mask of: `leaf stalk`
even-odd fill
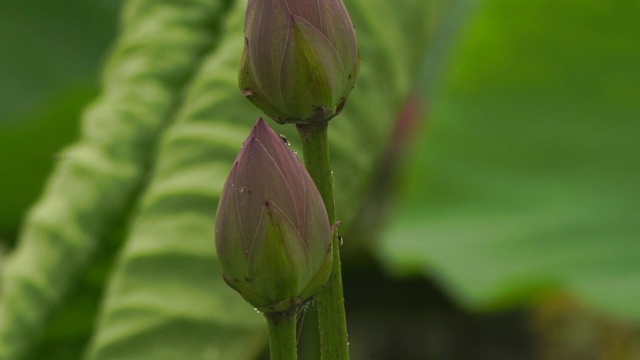
[[[340,252],[340,246],[337,232],[334,230],[332,239],[333,255],[332,271],[326,286],[316,295],[318,310],[318,319],[320,335],[321,355],[322,360],[349,360],[346,318],[342,282]],[[298,124],[297,128],[302,144],[305,165],[316,185],[323,199],[328,215],[330,224],[336,223],[336,211],[335,207],[333,175],[331,168],[330,153],[328,143],[328,121],[317,121],[307,125]]]
[[[284,313],[280,312],[276,313],[266,313],[265,316],[268,325],[270,356],[270,360],[297,360],[296,322],[296,311],[290,311]]]

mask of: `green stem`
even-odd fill
[[[340,246],[337,234],[334,230],[333,237],[333,263],[331,275],[327,283],[317,296],[318,314],[321,348],[321,359],[326,360],[349,360],[346,320],[342,282],[340,254]],[[308,125],[296,125],[302,141],[305,166],[316,184],[323,199],[327,210],[330,223],[334,224],[336,220],[336,214],[334,198],[333,176],[331,168],[329,148],[327,139],[328,127],[328,122],[321,122]]]
[[[270,313],[264,314],[268,325],[270,356],[270,360],[297,360],[296,329],[296,311],[283,313]]]

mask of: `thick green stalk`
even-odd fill
[[[318,319],[320,334],[322,360],[349,360],[346,318],[345,311],[341,272],[340,247],[337,232],[334,232],[332,241],[333,247],[333,265],[330,277],[326,285],[317,296],[318,312]],[[304,160],[307,169],[317,186],[326,206],[330,223],[334,224],[336,220],[336,215],[334,197],[333,176],[331,168],[329,148],[327,138],[328,122],[319,122],[308,125],[296,125],[302,141]]]
[[[284,313],[270,313],[264,314],[268,324],[270,355],[270,360],[297,360],[296,327],[296,311],[292,312]]]

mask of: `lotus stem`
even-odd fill
[[[332,239],[333,253],[333,262],[331,274],[326,285],[317,295],[318,317],[320,335],[321,355],[322,360],[349,360],[347,329],[341,271],[340,248],[337,232],[334,230]],[[330,154],[327,137],[328,133],[328,121],[319,121],[306,125],[296,125],[301,138],[305,165],[309,173],[316,184],[325,204],[331,225],[336,223],[336,212],[335,207],[333,177],[330,160]]]
[[[270,360],[297,360],[296,327],[296,311],[290,311],[285,313],[266,313],[265,316],[268,325],[270,356]]]

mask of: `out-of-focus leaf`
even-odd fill
[[[214,42],[216,18],[223,8],[222,3],[207,1],[173,1],[133,0],[126,7],[122,33],[107,64],[102,94],[85,114],[83,121],[82,139],[63,152],[42,196],[28,216],[17,247],[4,264],[1,281],[0,318],[0,358],[15,360],[31,350],[46,326],[53,312],[90,260],[96,249],[108,235],[115,220],[123,216],[141,184],[154,152],[155,140],[170,118],[181,97],[180,89],[191,75],[202,54]]]
[[[110,234],[115,220],[124,216],[139,187],[149,185],[126,248],[111,283],[100,327],[88,357],[133,356],[142,349],[151,358],[185,358],[185,346],[193,356],[231,358],[249,357],[263,344],[264,336],[259,320],[221,281],[215,261],[211,228],[217,195],[215,183],[221,186],[240,142],[258,114],[238,93],[235,76],[242,43],[241,9],[237,9],[233,30],[229,32],[228,44],[213,52],[199,71],[200,55],[212,45],[216,30],[216,17],[228,2],[131,0],[125,10],[123,31],[104,73],[104,89],[97,103],[85,114],[81,141],[62,153],[44,194],[28,218],[16,251],[10,256],[2,274],[2,299],[0,303],[0,358],[17,359],[34,348],[40,334],[45,331],[61,301],[74,284],[95,251]],[[412,84],[426,42],[431,4],[420,0],[407,0],[397,13],[389,2],[356,0],[347,5],[353,7],[368,65],[363,66],[359,96],[353,97],[343,117],[334,121],[332,141],[341,219],[350,220],[371,179],[374,164],[388,140],[392,120]],[[155,153],[155,139],[172,118],[185,93],[187,100],[177,116],[178,124],[164,136],[153,180],[147,185],[146,169]],[[66,340],[72,328],[81,340],[86,329],[64,326],[64,318],[57,318],[56,326],[47,330],[52,339]],[[212,325],[221,331],[212,341],[207,321],[195,316],[198,311],[209,312],[218,322]],[[183,86],[197,70],[197,78],[186,92]],[[295,143],[292,126],[284,130]],[[185,295],[196,294],[192,300],[180,296],[185,285]],[[70,303],[84,304],[81,296]]]
[[[81,108],[95,95],[95,89],[82,88],[68,92],[38,110],[36,115],[30,116],[28,120],[0,125],[0,198],[2,202],[0,206],[0,236],[4,235],[9,239],[13,239],[25,211],[28,207],[37,197],[41,187],[56,160],[59,151],[77,136],[78,119]]]
[[[48,322],[40,341],[31,350],[25,359],[34,360],[57,360],[80,359],[93,333],[100,304],[105,291],[105,286],[116,256],[120,249],[125,229],[125,225],[119,222],[111,225],[111,233],[103,243],[87,268],[65,297],[61,305],[52,315]],[[125,216],[122,222],[127,221]]]
[[[224,284],[214,252],[214,229],[216,205],[224,182],[242,142],[260,113],[240,95],[237,83],[237,71],[243,44],[242,28],[246,2],[238,1],[229,17],[224,41],[208,55],[185,93],[185,99],[172,126],[164,133],[152,179],[144,195],[121,258],[113,273],[95,338],[87,354],[88,359],[253,359],[264,345],[266,338],[264,322],[239,295]],[[340,217],[346,224],[351,219],[371,180],[376,161],[388,142],[395,115],[407,96],[417,72],[429,32],[430,3],[423,0],[406,0],[400,12],[386,0],[354,0],[346,2],[359,33],[364,61],[359,82],[342,115],[332,121],[330,133]],[[276,130],[286,135],[296,149],[299,145],[294,126],[277,126]]]
[[[640,21],[640,6],[635,2],[571,2],[491,0],[484,5],[454,52],[453,61],[445,78],[445,86],[431,103],[433,111],[424,141],[414,148],[403,207],[379,250],[380,258],[398,272],[419,272],[436,278],[465,304],[476,309],[519,303],[556,289],[575,294],[581,300],[606,313],[640,321],[640,107],[636,104],[640,88]]]
[[[0,13],[0,78],[0,124],[4,125],[24,120],[29,120],[35,109],[41,110],[41,104],[58,99],[61,89],[85,87],[95,76],[100,58],[114,34],[116,16],[121,0],[97,0],[93,1],[73,0],[47,1],[27,0],[3,0]]]
[[[97,85],[97,69],[109,43],[115,35],[117,14],[121,0],[99,0],[87,2],[80,0],[64,0],[53,2],[7,0],[2,2],[0,14],[0,117],[0,229],[0,236],[13,242],[20,222],[29,205],[34,202],[54,162],[55,155],[77,135],[78,113],[95,93]]]

